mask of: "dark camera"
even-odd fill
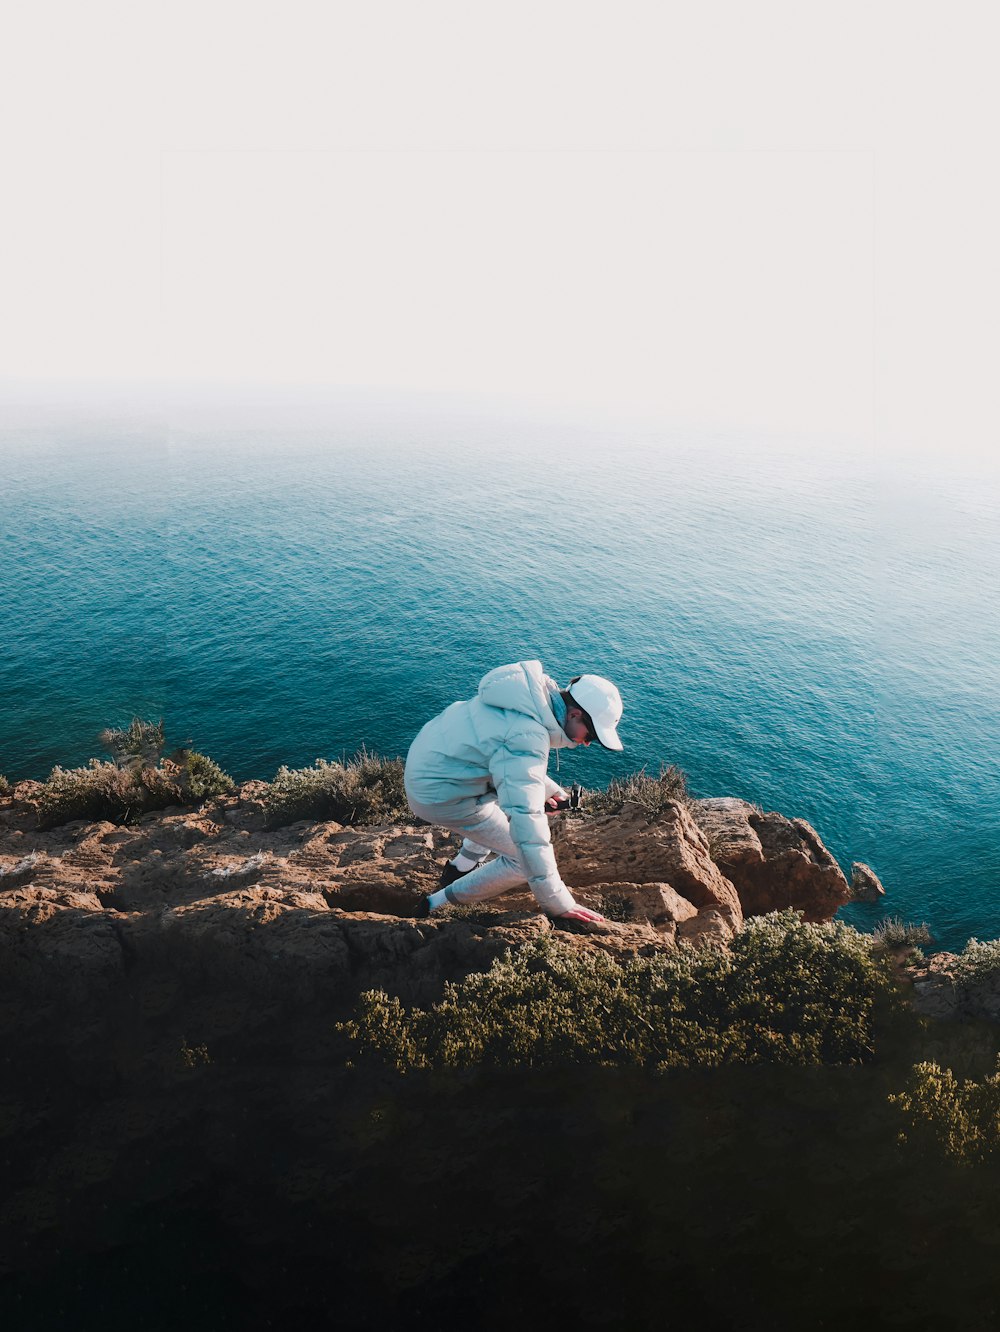
[[[568,797],[557,801],[555,808],[558,810],[579,809],[581,804],[582,796],[582,787],[578,784],[573,784]]]

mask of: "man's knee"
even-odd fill
[[[511,877],[516,878],[518,882],[526,882],[527,878],[523,867],[517,859],[508,855],[497,854],[494,863],[498,868],[498,873],[504,871]]]

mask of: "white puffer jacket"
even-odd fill
[[[452,704],[423,727],[410,748],[405,767],[406,793],[422,805],[439,807],[442,824],[468,822],[476,801],[492,789],[510,821],[511,836],[518,849],[526,880],[545,911],[555,916],[577,905],[558,872],[544,806],[548,796],[562,789],[546,775],[550,748],[573,747],[552,710],[549,696],[560,691],[557,683],[546,675],[539,660],[526,660],[497,668],[484,676],[474,699]]]

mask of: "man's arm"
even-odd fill
[[[507,735],[504,745],[497,749],[490,763],[490,770],[500,806],[509,818],[512,839],[517,847],[528,884],[543,909],[551,916],[565,916],[569,913],[587,912],[587,916],[569,915],[570,919],[602,919],[578,905],[559,874],[551,841],[545,806],[548,793],[546,768],[548,755],[548,740],[541,728],[527,729]]]

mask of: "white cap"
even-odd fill
[[[597,675],[585,674],[571,682],[568,691],[573,700],[589,715],[599,742],[610,750],[621,751],[624,747],[617,734],[616,728],[623,713],[622,701],[618,690],[611,682]]]

